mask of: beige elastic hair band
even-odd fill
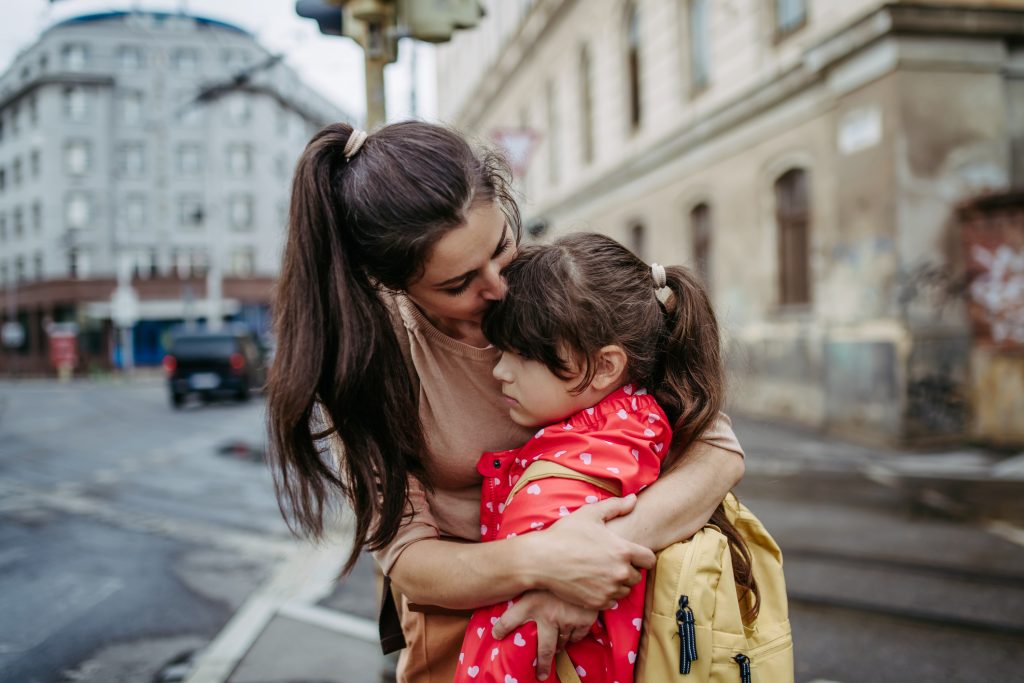
[[[368,137],[368,135],[365,131],[358,129],[353,129],[347,142],[344,149],[344,154],[346,161],[350,161],[352,157],[356,155],[363,145]]]
[[[653,277],[656,289],[660,289],[665,287],[667,282],[666,269],[661,265],[656,263],[652,263],[651,266],[652,277]]]

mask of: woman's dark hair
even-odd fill
[[[650,390],[672,423],[673,435],[670,453],[678,456],[716,421],[725,399],[725,382],[718,325],[709,299],[702,285],[687,269],[677,266],[665,268],[669,293],[664,302],[658,298],[650,266],[622,245],[607,236],[591,233],[569,234],[548,245],[522,247],[516,259],[503,271],[509,285],[505,298],[490,308],[483,318],[483,332],[495,347],[541,363],[564,380],[574,375],[573,368],[582,370],[582,378],[574,390],[583,391],[593,378],[595,356],[604,345],[620,345],[627,355],[626,380]],[[747,618],[753,620],[758,612],[759,595],[747,546],[720,504],[710,519],[728,537],[736,581],[748,603]]]
[[[510,171],[498,154],[473,149],[461,135],[443,127],[417,121],[387,125],[369,136],[360,150],[347,161],[343,152],[353,130],[348,124],[329,124],[311,139],[298,161],[293,182],[282,268],[275,292],[273,310],[277,349],[267,386],[268,433],[278,502],[292,531],[316,538],[323,537],[325,510],[337,501],[331,494],[341,493],[355,514],[355,540],[344,571],[349,572],[362,548],[381,549],[394,539],[406,512],[409,475],[430,486],[424,462],[429,448],[418,417],[417,392],[394,328],[395,321],[385,299],[388,291],[403,290],[420,278],[431,250],[442,236],[465,223],[468,210],[482,202],[496,202],[506,215],[518,239],[520,220],[510,189]]]

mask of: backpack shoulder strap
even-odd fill
[[[606,491],[612,495],[617,497],[621,495],[621,489],[618,483],[611,480],[594,477],[577,471],[557,463],[545,460],[539,460],[530,464],[522,476],[515,484],[506,501],[506,505],[510,502],[513,496],[530,483],[544,478],[561,478],[574,479],[585,482]]]

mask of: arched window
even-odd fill
[[[708,0],[689,0],[688,4],[690,83],[690,93],[698,93],[709,85],[711,76],[710,31],[709,13],[710,9],[710,4]]]
[[[711,211],[708,204],[702,202],[690,211],[690,231],[692,243],[692,251],[697,273],[708,290],[711,286],[711,258],[712,236]]]
[[[779,268],[779,301],[782,305],[805,304],[810,303],[810,267],[809,260],[810,216],[807,172],[801,169],[792,169],[781,175],[775,183],[776,217],[778,226]]]
[[[593,161],[594,153],[593,108],[592,83],[592,65],[589,47],[585,44],[580,50],[579,71],[578,75],[580,87],[580,124],[582,159],[584,164],[588,164]]]
[[[629,105],[629,118],[631,130],[639,128],[642,118],[640,52],[640,37],[639,14],[635,3],[628,3],[626,14],[626,36],[627,58],[626,62]]]
[[[629,230],[630,247],[634,254],[640,258],[646,260],[646,242],[645,229],[643,223],[634,223]]]

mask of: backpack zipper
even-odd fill
[[[741,653],[734,656],[734,660],[739,667],[741,683],[751,683],[750,658]]]
[[[680,641],[679,674],[690,674],[692,663],[698,659],[695,637],[695,621],[693,613],[688,604],[688,596],[680,595],[678,603],[679,607],[676,613],[676,619]]]

